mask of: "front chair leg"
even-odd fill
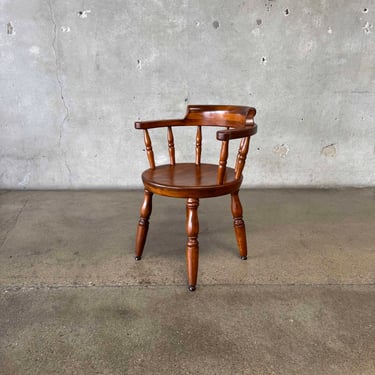
[[[140,212],[140,217],[137,229],[136,241],[135,260],[141,260],[142,255],[145,244],[148,231],[149,224],[149,220],[152,210],[152,201],[153,193],[145,189],[144,194],[144,200]]]
[[[186,205],[186,226],[187,238],[186,257],[187,261],[188,283],[190,291],[194,291],[196,288],[198,268],[199,248],[198,235],[199,231],[198,210],[199,203],[199,199],[193,198],[188,198]]]
[[[247,257],[247,244],[246,235],[245,224],[242,217],[243,213],[242,206],[239,197],[239,192],[231,193],[231,207],[233,218],[235,233],[238,246],[241,259],[246,261]]]

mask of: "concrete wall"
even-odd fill
[[[186,104],[204,104],[208,103],[252,105],[258,109],[259,133],[254,137],[245,172],[245,185],[250,186],[359,186],[375,184],[374,68],[375,48],[375,2],[371,0],[217,0],[126,0],[81,0],[0,0],[0,188],[59,188],[140,187],[140,173],[147,165],[141,132],[134,130],[133,121],[184,116]],[[181,149],[177,155],[181,161],[193,154],[193,142],[181,142]],[[216,160],[217,140],[206,140],[207,160]],[[156,148],[166,148],[166,134],[155,137]]]

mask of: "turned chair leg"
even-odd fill
[[[135,260],[141,260],[142,255],[145,244],[148,231],[149,224],[149,220],[152,210],[152,201],[153,193],[145,189],[144,194],[144,200],[140,212],[140,218],[138,224],[136,237],[136,241]]]
[[[186,226],[187,238],[186,257],[187,261],[188,283],[188,287],[190,291],[194,291],[196,288],[198,268],[199,248],[198,235],[199,231],[198,210],[199,203],[199,199],[193,198],[188,198],[186,205]]]
[[[231,207],[233,218],[234,228],[237,242],[241,259],[246,261],[247,257],[247,244],[246,235],[245,224],[242,217],[243,213],[242,206],[239,197],[239,192],[231,193]]]

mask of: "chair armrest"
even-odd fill
[[[147,121],[139,121],[135,122],[135,128],[138,129],[144,129],[159,128],[171,126],[176,126],[183,125],[185,124],[184,120],[180,119],[171,119],[167,120]]]
[[[221,130],[217,131],[216,136],[217,140],[222,141],[228,141],[232,139],[242,138],[244,137],[251,136],[257,133],[257,126],[255,123],[254,125],[242,127],[243,128],[238,128],[226,130]]]

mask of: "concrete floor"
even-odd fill
[[[341,374],[375,374],[375,189],[348,189],[341,190],[248,190],[241,193],[248,233],[249,257],[246,262],[239,260],[231,221],[228,197],[202,200],[200,208],[200,264],[197,292],[191,293],[186,290],[184,208],[184,200],[155,197],[148,242],[141,262],[133,261],[133,250],[138,213],[143,194],[139,191],[0,192],[0,374]]]

